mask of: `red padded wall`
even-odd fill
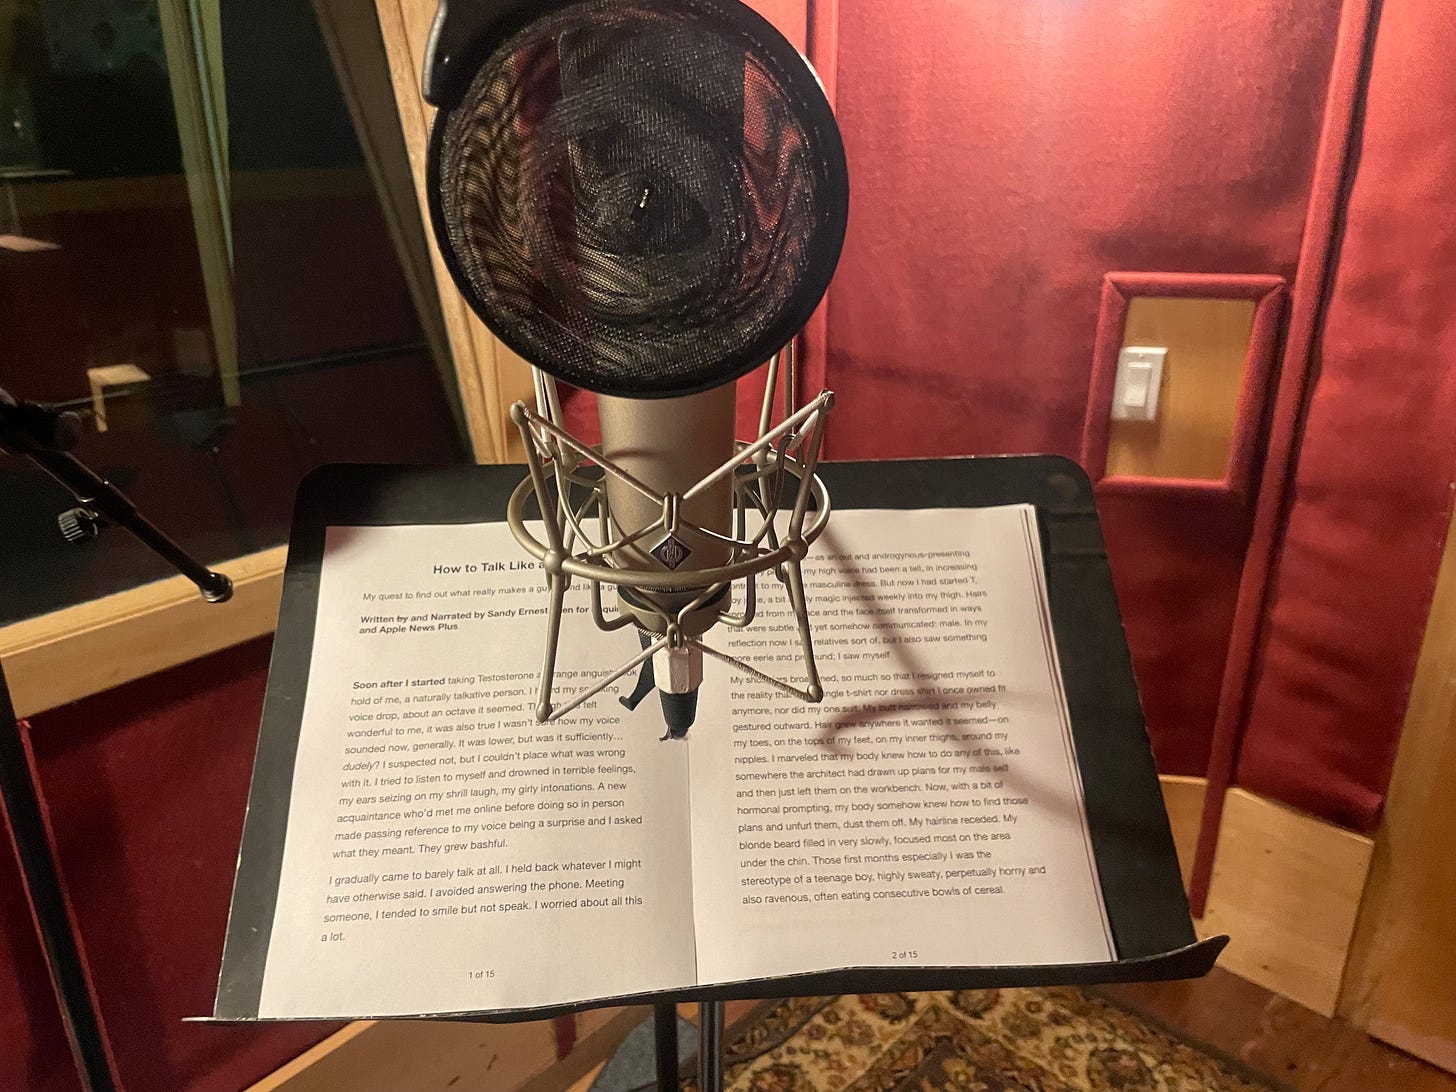
[[[211,1012],[264,688],[269,642],[259,641],[37,717],[31,736],[61,859],[116,1061],[128,1092],[234,1090],[257,1080],[331,1031],[336,1024],[261,1025],[253,1028],[199,1026],[181,1020]],[[21,1017],[5,1009],[0,1021],[32,1021],[33,1051],[48,1057],[56,1050],[48,1012],[50,996],[28,991]]]
[[[1456,464],[1456,219],[1452,215],[1456,181],[1456,24],[1443,0],[1384,5],[1377,31],[1359,154],[1332,290],[1317,351],[1317,375],[1308,412],[1237,778],[1238,783],[1362,830],[1373,829],[1385,793],[1449,519]]]
[[[866,0],[838,6],[837,106],[853,177],[847,247],[829,297],[827,380],[838,396],[827,447],[832,459],[1046,451],[1077,455],[1086,406],[1102,276],[1111,270],[1275,274],[1292,281],[1301,240],[1340,7],[1338,0],[1292,6],[1278,0],[1047,3]],[[1209,497],[1172,498],[1100,497],[1109,550],[1160,767],[1173,773],[1204,773],[1250,519],[1247,509]]]

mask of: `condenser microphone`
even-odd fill
[[[465,5],[455,0],[438,12],[426,59],[425,96],[439,108],[431,135],[428,187],[433,225],[447,266],[470,306],[501,340],[534,365],[536,408],[517,403],[511,413],[525,440],[530,477],[511,501],[511,530],[547,570],[551,606],[537,717],[553,720],[638,667],[660,690],[668,736],[683,736],[693,720],[704,655],[715,656],[811,701],[821,698],[798,564],[828,517],[828,498],[813,471],[832,397],[826,392],[800,407],[790,345],[824,294],[840,254],[847,219],[848,184],[842,143],[828,103],[808,64],[770,24],[736,0],[511,0]],[[608,678],[563,702],[556,699],[552,682],[564,591],[574,577],[591,583],[593,619],[602,630],[636,627],[641,651]],[[718,624],[749,625],[756,609],[755,578],[773,571],[786,585],[806,657],[803,686],[778,682],[712,647],[705,638]],[[556,380],[595,393],[602,444],[590,447],[564,429]],[[755,440],[735,438],[736,379],[768,361],[768,376]],[[527,526],[527,498],[535,501],[545,538]]]
[[[597,395],[603,457],[664,495],[681,498],[697,483],[733,457],[735,447],[736,388],[732,382],[699,394],[651,401]],[[687,609],[680,627],[684,637],[698,638],[726,614],[731,603],[731,586],[705,596],[709,588],[695,581],[693,573],[726,565],[732,557],[733,497],[731,478],[724,477],[688,501],[679,501],[679,526],[690,525],[711,532],[716,538],[699,537],[696,545],[679,532],[643,536],[621,553],[619,562],[630,569],[662,570],[682,577],[682,585],[652,594],[629,584],[618,585],[618,607],[635,619],[644,650],[660,630],[661,616]],[[622,702],[633,709],[645,694],[649,680],[658,690],[668,737],[683,738],[696,716],[698,690],[702,680],[702,652],[693,645],[683,644],[662,649],[646,664],[638,690]],[[604,480],[609,517],[618,536],[628,541],[662,518],[662,509],[619,479],[609,476]]]

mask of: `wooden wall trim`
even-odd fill
[[[509,406],[518,399],[533,400],[533,387],[528,364],[498,341],[473,313],[460,296],[427,227],[432,263],[442,311],[455,362],[461,397],[477,461],[495,463],[525,460],[520,438],[508,418]],[[422,218],[429,225],[426,177],[429,132],[433,111],[423,99],[419,84],[425,46],[437,0],[374,0]]]
[[[1456,523],[1454,519],[1447,537],[1387,799],[1383,824],[1376,837],[1373,867],[1364,895],[1339,1004],[1339,1014],[1382,1040],[1456,1073],[1456,796],[1451,787],[1456,778]]]
[[[647,1007],[597,1009],[577,1015],[577,1047],[564,1059],[557,1059],[551,1021],[504,1024],[432,1021],[360,1021],[349,1025],[248,1088],[247,1092],[394,1092],[401,1089],[423,1092],[494,1092],[504,1089],[541,1091],[564,1088],[610,1054],[651,1011]]]
[[[226,132],[225,106],[216,100],[215,91],[223,85],[222,74],[208,69],[221,54],[220,40],[208,43],[199,39],[204,25],[196,24],[185,0],[160,0],[158,9],[181,152],[206,299],[211,323],[218,376],[225,405],[240,405],[239,348],[232,265],[231,202],[225,139],[220,135]],[[213,20],[207,26],[219,32],[220,24]]]
[[[394,89],[377,22],[358,18],[358,6],[350,0],[312,0],[313,9],[367,166],[388,232],[435,365],[448,388],[458,390],[448,334],[442,314],[429,245],[415,194],[411,164],[400,127],[400,116],[395,103]]]
[[[191,582],[177,576],[0,628],[0,656],[18,716],[28,717],[264,635],[275,629],[287,548],[281,546],[216,566],[234,580],[234,598],[224,606],[205,603]]]

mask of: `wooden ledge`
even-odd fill
[[[273,632],[275,626],[287,548],[281,546],[216,566],[234,580],[234,598],[224,606],[205,603],[192,583],[178,576],[0,628],[0,656],[18,716],[28,717]]]

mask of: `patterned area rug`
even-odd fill
[[[727,1087],[736,1092],[927,1092],[948,1089],[964,1092],[1268,1092],[1268,1088],[1219,1060],[1115,1007],[1074,989],[1006,989],[1001,990],[804,998],[775,1002],[756,1013],[727,1050]]]

